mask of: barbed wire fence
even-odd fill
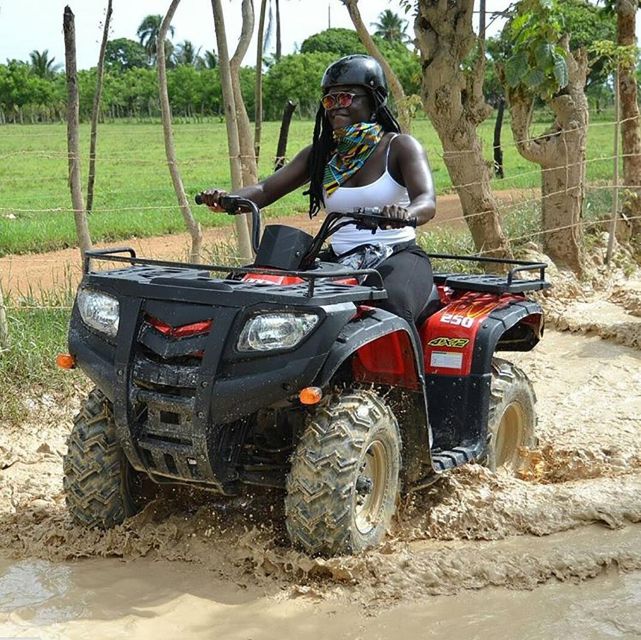
[[[24,158],[57,163],[55,176],[42,176],[38,182],[48,188],[67,182],[66,165],[69,155],[66,151],[48,151],[40,149],[20,149],[0,154],[0,159],[8,169],[3,172],[6,182],[14,186],[29,185],[33,180],[20,165]],[[43,302],[38,300],[39,292],[30,286],[27,292],[12,290],[13,262],[21,262],[20,258],[10,255],[0,259],[0,348],[3,340],[2,326],[3,314],[20,309],[34,309],[69,310],[71,304],[60,304],[56,295]],[[26,199],[30,204],[26,206],[11,206],[5,199],[0,185],[0,218],[21,215],[50,217],[74,214],[74,208],[67,206],[36,206],[45,200],[52,201],[49,194],[26,195]],[[593,220],[582,218],[574,224],[560,226],[549,229],[529,230],[524,233],[509,236],[513,243],[542,238],[546,235],[574,227],[584,230],[600,226],[606,228],[609,220],[610,233],[614,233],[618,211],[603,211],[603,216]],[[132,157],[131,153],[101,153],[99,161],[105,174],[126,160],[128,177],[143,177],[151,175],[144,167],[158,168],[160,163],[144,157]],[[538,207],[546,199],[566,193],[566,189],[540,195],[540,185],[521,188],[522,192],[531,192],[531,198],[521,194],[511,203],[503,203],[500,210],[504,220],[525,207]],[[59,265],[60,256],[34,255],[29,258],[29,263],[59,273],[65,271],[65,285],[81,276],[76,252],[67,264]],[[178,215],[178,204],[127,205],[95,207],[92,214],[113,213],[126,215],[136,211],[152,211],[161,214]],[[612,202],[622,199],[615,196],[625,191],[639,191],[639,185],[616,184],[612,178],[581,185],[587,191],[612,193]],[[507,184],[518,184],[533,177],[559,168],[540,168],[533,165],[532,169],[519,172],[501,180],[500,187],[493,183],[497,193]],[[101,192],[107,196],[117,196],[121,199],[134,201],[138,191],[134,189],[119,188],[108,185]],[[471,214],[449,217],[443,224],[464,229],[464,222],[485,215],[489,211],[478,211]],[[623,155],[613,153],[600,155],[586,159],[586,165],[610,162],[612,167],[622,159]],[[166,189],[160,186],[146,191],[146,199],[156,196],[166,202],[173,198],[173,192],[169,183]],[[211,164],[211,157],[203,154],[180,163],[184,167],[202,168]],[[429,157],[462,156],[474,150],[462,150],[445,154],[441,149],[431,146],[427,148]],[[450,189],[458,191],[481,185],[479,181],[460,185],[452,185]],[[24,138],[32,141],[50,133],[27,131]],[[615,121],[603,121],[591,124],[589,128],[618,126]],[[225,253],[218,251],[217,257],[228,260],[238,260],[236,253]],[[511,147],[543,137],[536,136],[527,140],[509,142]],[[228,160],[230,156],[217,154],[216,161]],[[584,163],[578,161],[562,166],[568,168]],[[208,131],[207,126],[190,125]],[[280,209],[273,207],[271,212],[278,213]],[[68,202],[68,191],[63,194]],[[438,199],[436,224],[438,224]]]

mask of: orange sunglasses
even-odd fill
[[[355,97],[362,97],[368,95],[363,93],[341,92],[330,94],[324,95],[321,99],[321,104],[325,110],[331,110],[337,108],[346,108],[351,106]]]

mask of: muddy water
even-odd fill
[[[213,628],[220,637],[256,639],[311,634],[320,637],[391,637],[403,634],[424,637],[427,630],[457,638],[500,638],[640,638],[641,558],[641,502],[641,352],[596,337],[550,332],[535,352],[513,356],[534,382],[538,398],[540,447],[529,452],[520,477],[514,478],[471,466],[452,473],[428,491],[415,494],[403,504],[397,525],[384,546],[357,558],[311,559],[289,548],[283,526],[280,497],[233,500],[167,498],[107,534],[71,526],[61,492],[61,457],[75,407],[64,407],[45,394],[26,403],[34,418],[19,429],[0,429],[0,558],[0,636],[18,635],[44,638],[123,637],[210,637]]]
[[[553,582],[529,592],[492,588],[451,596],[434,596],[392,607],[362,606],[332,597],[317,598],[312,591],[294,598],[253,588],[234,587],[201,568],[162,561],[142,560],[125,563],[112,560],[93,560],[56,564],[38,560],[0,563],[0,636],[58,639],[186,637],[195,640],[213,637],[264,640],[312,636],[318,639],[350,638],[441,637],[445,630],[449,640],[494,640],[498,637],[527,639],[556,638],[591,640],[641,637],[641,573],[605,572],[593,580],[574,584]],[[577,547],[589,546],[600,534],[596,529],[577,538]],[[641,543],[641,529],[620,536],[638,547]],[[521,552],[526,555],[531,541],[520,539]]]

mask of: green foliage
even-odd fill
[[[518,88],[546,99],[568,84],[568,72],[564,49],[558,45],[563,36],[569,36],[569,49],[588,48],[597,40],[614,40],[616,36],[616,26],[613,16],[606,14],[596,6],[585,0],[520,0],[515,15],[509,20],[499,39],[488,40],[488,53],[495,62],[504,62],[505,80],[512,89]],[[594,55],[592,62],[587,87],[607,83],[608,72],[602,56]]]
[[[518,89],[545,99],[551,96],[567,85],[568,75],[564,49],[558,44],[563,34],[563,24],[555,0],[521,0],[517,7],[516,17],[512,20],[508,27],[511,44],[511,53],[505,64],[505,79],[511,89]]]
[[[148,66],[148,56],[143,46],[136,41],[126,38],[119,38],[117,39],[108,41],[105,50],[105,68],[114,71],[119,72],[134,68],[142,68]]]
[[[347,29],[330,29],[306,39],[302,47],[302,53],[285,57],[269,66],[264,83],[264,106],[266,119],[280,119],[285,102],[291,99],[299,104],[299,113],[306,117],[312,117],[318,107],[320,80],[326,67],[337,58],[352,53],[366,53],[355,31]],[[102,108],[104,118],[158,118],[160,114],[156,69],[150,66],[147,53],[142,45],[125,37],[107,42]],[[60,121],[64,119],[66,108],[66,90],[64,74],[54,73],[42,78],[29,63],[14,60],[0,66],[0,122],[27,123]],[[177,117],[206,117],[222,115],[222,93],[215,51],[206,51],[201,59],[198,49],[188,40],[173,48],[173,56],[168,66],[168,92],[173,115]],[[421,69],[418,55],[399,42],[391,42],[375,37],[377,45],[395,72],[408,96],[419,93],[421,81]],[[93,69],[78,72],[81,121],[90,120],[97,73]],[[253,115],[255,70],[244,66],[241,70],[241,88],[248,112]],[[155,27],[160,25],[155,20],[149,22],[145,30],[140,29],[141,37],[149,47],[149,40],[156,37]],[[41,58],[51,63],[44,51]]]
[[[604,70],[608,73],[615,71],[618,65],[623,69],[634,69],[638,63],[639,49],[636,45],[621,46],[610,40],[598,40],[593,42],[589,49],[590,54],[596,58],[603,61]]]
[[[363,54],[367,53],[357,34],[353,29],[341,28],[331,28],[308,37],[303,42],[300,49],[300,54],[315,53],[327,53],[332,55],[337,58],[353,54]]]
[[[265,119],[270,120],[280,119],[286,100],[290,99],[298,105],[298,112],[304,117],[311,117],[315,115],[319,105],[321,79],[325,70],[336,58],[335,53],[325,52],[310,52],[284,56],[269,69],[264,81],[264,102]]]

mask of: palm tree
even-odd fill
[[[200,55],[201,48],[200,46],[197,50],[191,41],[185,40],[182,44],[178,44],[174,56],[176,65],[195,66],[202,66],[202,59]]]
[[[145,49],[151,62],[155,61],[156,55],[156,48],[157,38],[163,18],[163,16],[159,15],[149,15],[145,17],[138,28],[137,33],[140,43]],[[172,37],[174,34],[174,27],[170,25],[168,30]],[[171,47],[165,46],[166,50]]]
[[[408,23],[403,19],[388,8],[379,14],[377,22],[371,24],[376,29],[375,34],[390,42],[396,42],[407,43],[410,39],[406,31]]]
[[[61,65],[59,64],[54,64],[55,57],[49,58],[48,53],[48,48],[41,52],[35,50],[30,53],[31,67],[36,75],[42,78],[51,78],[60,69]]]
[[[202,65],[207,69],[213,69],[217,68],[218,64],[218,57],[215,50],[207,50],[204,54],[202,61]]]

